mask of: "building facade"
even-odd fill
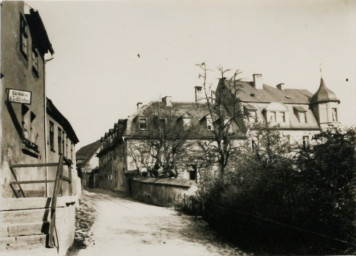
[[[198,86],[195,89],[195,102],[172,102],[171,97],[165,97],[159,102],[152,102],[144,107],[140,101],[137,105],[137,111],[127,119],[121,120],[101,138],[101,146],[98,154],[99,160],[99,187],[126,191],[128,186],[124,175],[134,172],[147,173],[151,174],[157,161],[173,162],[172,167],[178,178],[197,180],[200,171],[204,171],[207,167],[207,161],[212,158],[216,159],[216,155],[210,154],[216,146],[214,134],[215,125],[220,117],[215,116],[207,104],[206,96],[202,87]],[[276,127],[292,146],[301,147],[308,147],[311,142],[312,136],[326,129],[340,126],[338,119],[338,105],[340,101],[332,91],[326,87],[322,78],[317,92],[313,94],[306,90],[294,89],[287,89],[283,83],[273,87],[262,84],[262,75],[256,74],[251,82],[220,79],[216,91],[209,95],[209,104],[221,105],[224,112],[230,115],[232,121],[229,127],[230,132],[235,137],[230,137],[232,144],[236,148],[247,142],[252,146],[258,141],[254,141],[254,132],[257,124],[262,124],[268,127]],[[162,154],[159,158],[154,158],[159,150],[157,146],[152,146],[152,142],[158,139],[167,152],[172,145],[161,136],[162,123],[167,137],[175,139],[174,134],[182,134],[187,133],[181,146],[183,152],[176,152],[172,159]],[[218,168],[216,162],[210,166],[213,170]],[[234,107],[238,111],[232,111]],[[228,169],[234,169],[233,165]]]
[[[333,91],[327,88],[322,77],[321,79],[319,89],[313,94],[307,90],[301,89],[288,89],[283,83],[279,84],[274,87],[264,84],[262,80],[262,75],[258,74],[253,74],[253,81],[233,81],[225,79],[220,79],[216,92],[216,101],[222,104],[228,108],[232,105],[231,102],[236,98],[243,117],[243,122],[246,127],[246,131],[253,131],[255,124],[262,124],[278,128],[282,135],[288,139],[290,144],[305,147],[311,143],[312,136],[323,130],[340,126],[338,118],[338,105],[340,102]]]
[[[96,177],[95,173],[98,171],[99,165],[99,160],[97,157],[98,152],[99,154],[100,144],[100,140],[98,140],[85,146],[79,149],[76,154],[77,164],[77,170],[82,182],[82,187],[88,187],[92,188],[97,186]]]
[[[0,139],[1,143],[0,182],[1,205],[0,216],[1,227],[0,238],[0,248],[2,256],[14,249],[34,249],[38,247],[46,247],[49,234],[49,222],[51,217],[48,213],[48,208],[52,199],[54,182],[60,154],[65,156],[67,163],[75,164],[75,145],[79,140],[67,119],[59,112],[50,99],[46,99],[46,88],[45,84],[46,62],[53,58],[54,51],[39,13],[24,2],[18,1],[2,1],[1,6],[1,73],[0,86],[1,100]],[[72,178],[70,182],[63,182],[58,201],[63,203],[61,207],[56,208],[57,214],[61,219],[57,219],[57,233],[60,246],[59,250],[62,254],[71,244],[74,238],[74,225],[75,217],[74,204],[78,199],[80,188],[75,168],[65,167],[64,176]],[[58,136],[57,142],[53,139]],[[52,166],[47,165],[52,162]]]
[[[160,101],[152,102],[144,106],[140,103],[137,104],[137,111],[127,119],[121,120],[101,138],[101,148],[99,154],[99,177],[102,181],[101,188],[115,189],[123,191],[127,189],[125,174],[135,172],[150,176],[163,174],[184,179],[199,180],[199,173],[208,169],[218,169],[216,155],[210,153],[217,147],[214,143],[215,138],[213,132],[212,114],[205,103],[198,102],[174,102],[167,96]],[[234,120],[231,125],[231,139],[236,145],[245,140],[245,136]],[[210,158],[211,162],[206,162]]]

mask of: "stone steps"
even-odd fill
[[[48,237],[49,228],[50,208],[49,208],[50,199],[46,198],[35,198],[37,199],[29,198],[22,198],[18,199],[6,199],[2,202],[0,214],[0,220],[1,224],[0,229],[0,249],[3,251],[9,252],[13,250],[23,249],[30,250],[34,249],[45,248]]]
[[[47,221],[49,220],[50,210],[49,208],[44,208],[42,209],[36,209],[20,210],[4,211],[0,212],[0,220],[4,223],[19,223],[36,222]]]
[[[74,239],[74,210],[69,211],[68,209],[74,209],[75,197],[65,196],[57,198],[57,213],[56,217],[57,227],[57,231],[60,236],[62,244],[58,253],[56,248],[46,248],[48,241],[48,237],[51,214],[51,198],[5,198],[1,200],[0,207],[0,255],[34,255],[38,256],[57,255],[64,255],[72,241],[72,235],[67,235],[68,226],[73,227],[73,237]],[[73,223],[68,223],[69,219]],[[62,233],[66,234],[61,236]]]
[[[46,243],[47,235],[45,234],[39,234],[37,235],[31,235],[12,237],[0,237],[0,249],[3,251],[8,250],[19,249],[23,249],[25,248],[29,250],[39,248],[44,248],[46,247]]]

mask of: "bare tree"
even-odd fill
[[[213,136],[213,141],[206,143],[202,143],[200,144],[202,148],[206,153],[206,160],[207,164],[218,163],[220,174],[224,175],[226,169],[230,161],[232,161],[235,157],[237,148],[236,144],[237,130],[238,126],[237,124],[238,120],[243,114],[241,110],[238,98],[238,93],[240,88],[239,84],[239,80],[238,76],[242,73],[237,69],[228,80],[230,84],[229,88],[230,94],[222,95],[217,90],[216,94],[216,98],[212,97],[213,93],[211,89],[212,85],[208,83],[208,71],[210,71],[207,67],[205,63],[197,64],[200,69],[199,77],[202,81],[202,86],[204,90],[206,100],[206,104],[208,112],[208,122],[211,122],[211,128],[210,130]],[[219,85],[221,83],[225,83],[227,73],[231,71],[230,69],[225,69],[221,66],[217,68],[220,74]],[[224,101],[222,101],[222,97],[225,97]]]
[[[176,169],[176,162],[182,158],[185,152],[185,148],[189,146],[188,138],[194,127],[185,127],[182,120],[181,116],[174,112],[168,107],[163,107],[158,104],[152,108],[154,109],[148,119],[148,124],[149,128],[138,142],[128,147],[129,153],[135,163],[137,168],[148,172],[149,176],[156,177],[162,176],[165,177],[177,177],[178,173]]]

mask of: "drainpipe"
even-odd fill
[[[47,115],[47,107],[46,88],[46,79],[45,66],[47,63],[48,62],[54,59],[54,54],[51,54],[51,56],[49,59],[45,59],[44,57],[43,70],[43,77],[44,93],[43,97],[44,97],[44,134],[44,139],[45,157],[45,163],[48,163],[48,154],[47,149],[48,151],[47,144],[48,134]],[[46,183],[46,197],[49,197],[49,183]],[[48,180],[48,168],[46,165],[46,180]]]

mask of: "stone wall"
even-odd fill
[[[172,179],[166,178],[162,179],[152,178],[137,178],[133,179],[129,179],[130,195],[136,200],[160,206],[173,206],[176,198],[180,195],[188,193],[190,188],[195,187],[195,183],[194,181],[178,179]]]

